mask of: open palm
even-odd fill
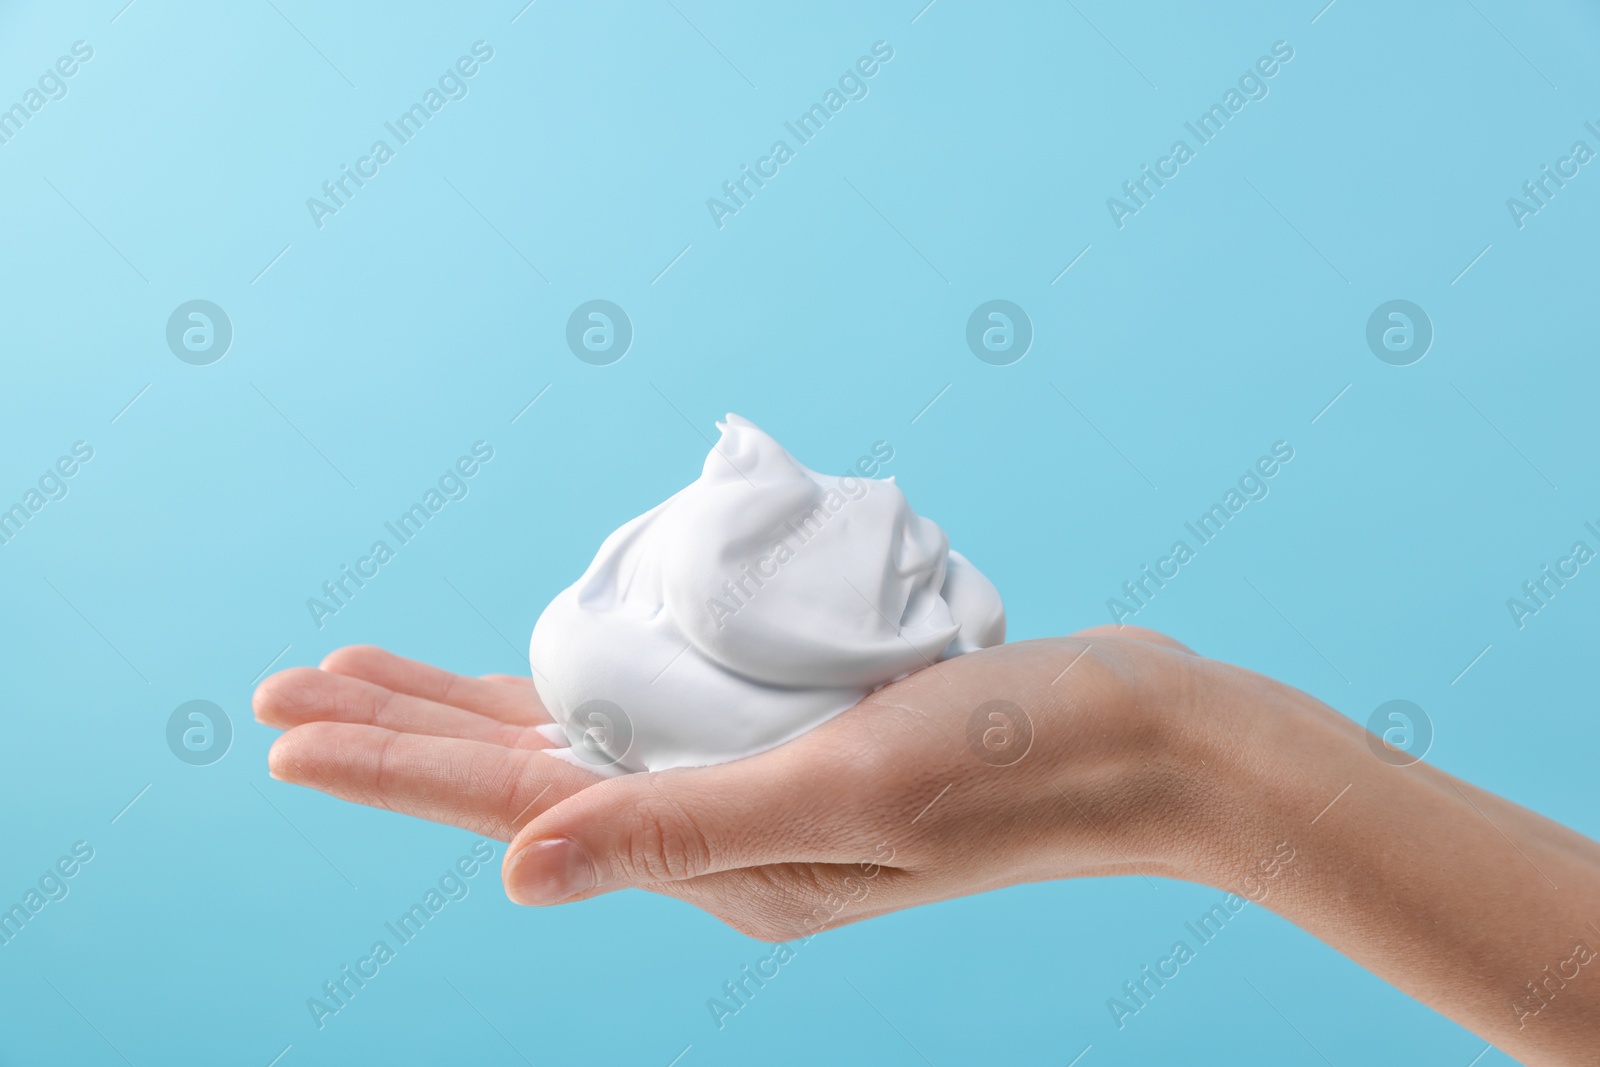
[[[319,669],[295,668],[276,675],[259,688],[254,704],[260,721],[288,731],[271,749],[272,774],[344,798],[512,841],[502,874],[511,897],[526,904],[554,904],[634,885],[687,900],[751,935],[774,941],[917,904],[1025,881],[1080,875],[1161,872],[1157,840],[1182,780],[1148,743],[1160,703],[1142,699],[1138,680],[1204,662],[1164,637],[1127,630],[999,646],[936,664],[875,692],[860,705],[777,749],[724,765],[605,778],[541,752],[552,745],[537,728],[551,723],[530,681],[505,676],[463,677],[365,646],[338,650]],[[1061,848],[1061,827],[1077,828]]]

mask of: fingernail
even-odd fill
[[[535,841],[518,852],[511,860],[505,879],[507,892],[513,901],[522,905],[539,906],[555,904],[595,887],[594,866],[580,845],[568,838],[561,837]]]

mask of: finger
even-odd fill
[[[1106,624],[1079,631],[1072,636],[1088,639],[1099,637],[1119,637],[1156,645],[1192,655],[1194,651],[1186,645],[1160,632],[1141,627],[1123,624]]]
[[[337,674],[360,678],[394,691],[469,710],[507,722],[520,723],[548,723],[552,721],[532,687],[513,687],[479,678],[454,674],[431,665],[402,657],[373,646],[349,646],[334,651],[321,663],[321,669]]]
[[[813,734],[765,754],[712,767],[627,775],[612,779],[561,804],[523,828],[506,853],[502,873],[509,896],[522,904],[549,904],[632,885],[682,881],[733,869],[785,862],[868,862],[877,855],[867,822],[856,814],[870,805],[850,801],[859,794],[854,771],[842,762],[804,758]]]
[[[481,680],[507,685],[523,687],[532,689],[534,684],[532,678],[519,676],[492,673],[480,676]]]
[[[361,679],[304,667],[287,669],[268,678],[255,692],[252,703],[256,719],[266,725],[285,730],[312,721],[331,721],[372,725],[399,732],[466,739],[511,748],[539,749],[552,747],[535,725],[508,723],[457,707],[396,692]]]
[[[596,783],[597,776],[534,751],[510,749],[474,741],[397,732],[370,725],[314,721],[293,728],[276,740],[269,753],[269,767],[273,778],[317,789],[346,800],[456,826],[507,842],[523,825],[555,804]]]

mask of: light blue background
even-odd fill
[[[1593,836],[1598,576],[1586,571],[1519,631],[1504,602],[1600,518],[1594,446],[1596,163],[1518,230],[1504,203],[1599,120],[1593,5],[1559,2],[1139,4],[813,3],[781,9],[708,0],[367,5],[109,1],[0,7],[0,106],[9,106],[77,39],[95,56],[1,151],[0,503],[9,505],[80,438],[96,456],[0,555],[5,714],[0,901],[9,905],[78,839],[96,856],[0,955],[0,1063],[347,1063],[891,1063],[1469,1063],[1485,1044],[1258,907],[1247,910],[1120,1033],[1105,1003],[1221,895],[1197,886],[1127,879],[1023,887],[894,915],[817,938],[721,1032],[704,1002],[767,950],[682,904],[632,892],[549,912],[513,908],[488,870],[321,1032],[304,1004],[473,843],[470,835],[271,782],[248,698],[259,675],[367,641],[465,672],[514,671],[537,611],[581,570],[604,534],[694,477],[716,418],[739,411],[817,469],[838,470],[883,438],[896,448],[889,472],[1004,592],[1015,639],[1107,622],[1106,601],[1280,438],[1296,459],[1136,620],[1308,690],[1359,721],[1392,697],[1417,701],[1434,721],[1433,762]],[[470,488],[321,631],[304,603],[478,439],[497,450]],[[815,141],[719,231],[704,204],[879,39],[896,55]],[[321,231],[304,204],[480,38],[495,59]],[[1280,39],[1295,58],[1124,230],[1105,203]],[[1032,351],[1009,368],[980,363],[962,338],[970,310],[993,297],[1020,303],[1037,329]],[[193,297],[220,303],[237,331],[230,353],[208,368],[180,363],[163,340],[167,315]],[[598,296],[627,308],[637,339],[615,366],[580,363],[562,340],[570,310]],[[1367,315],[1393,297],[1423,305],[1438,335],[1421,363],[1393,368],[1366,349]],[[223,761],[196,769],[166,749],[167,715],[196,697],[224,706],[236,735]]]

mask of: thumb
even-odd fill
[[[1118,623],[1100,625],[1081,630],[1070,636],[1087,639],[1098,637],[1120,637],[1160,646],[1195,656],[1193,649],[1169,636],[1147,628],[1126,624]]]
[[[776,751],[714,767],[635,773],[600,782],[562,801],[523,827],[507,848],[501,872],[510,899],[524,905],[548,905],[632,886],[687,880],[731,869],[794,861],[837,862],[858,860],[873,854],[867,836],[840,815],[862,807],[840,801],[851,792],[843,769],[819,775],[814,768],[804,774],[787,752]]]

